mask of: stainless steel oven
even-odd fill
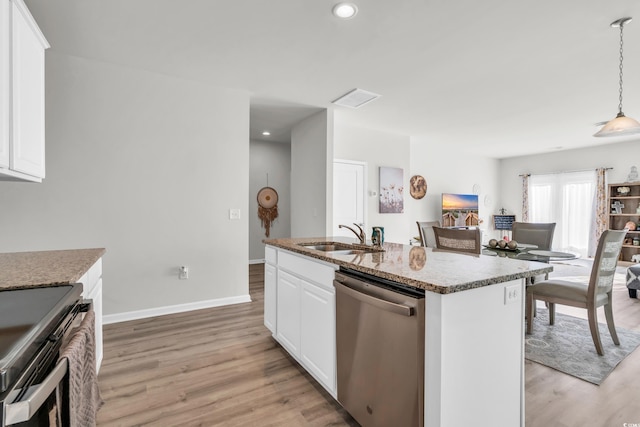
[[[55,399],[55,391],[67,372],[67,362],[58,360],[61,348],[73,326],[77,325],[81,319],[81,314],[90,308],[90,303],[81,301],[82,284],[70,284],[57,286],[0,291],[0,426],[49,426],[49,411]],[[69,415],[64,413],[65,408],[60,408],[63,420]]]
[[[419,427],[423,426],[425,342],[425,294],[422,290],[358,272],[342,269],[335,274],[336,302],[336,313],[338,402],[364,427],[381,427],[392,426]]]

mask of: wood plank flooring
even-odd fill
[[[99,412],[98,426],[357,426],[356,422],[271,338],[270,333],[263,325],[263,264],[249,265],[251,303],[215,308],[108,325],[104,329],[105,355],[99,378],[100,387],[105,404]],[[526,362],[526,427],[622,426],[626,423],[640,423],[640,351],[637,350],[624,360],[599,387],[535,363]],[[614,296],[617,326],[640,331],[640,300],[629,299],[624,288]]]
[[[356,422],[273,340],[270,333],[263,325],[263,289],[264,275],[263,264],[249,266],[251,303],[216,308],[108,325],[104,329],[104,358],[99,377],[99,384],[105,404],[99,412],[98,426],[357,426]]]

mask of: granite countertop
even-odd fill
[[[0,290],[17,288],[36,287],[77,282],[106,251],[104,248],[63,250],[28,252],[0,253]]]
[[[383,243],[384,252],[349,254],[332,253],[310,249],[300,245],[329,242],[357,243],[354,239],[339,237],[321,237],[319,238],[295,238],[265,239],[264,243],[334,264],[440,294],[447,294],[533,276],[544,274],[552,271],[553,267],[549,264],[485,255],[477,255],[447,252],[429,248],[392,243]]]

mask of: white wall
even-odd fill
[[[411,175],[422,175],[427,181],[427,192],[424,198],[416,200],[409,196],[411,209],[415,218],[412,224],[412,236],[418,235],[418,230],[415,221],[428,221],[441,220],[441,193],[473,194],[474,185],[479,186],[479,218],[484,221],[479,225],[483,232],[483,239],[492,237],[498,233],[492,228],[492,215],[498,213],[501,189],[502,175],[498,160],[486,157],[470,156],[456,151],[455,147],[443,146],[436,141],[430,141],[425,138],[411,138]]]
[[[305,119],[292,128],[291,141],[291,237],[324,237],[332,226],[332,193],[333,155],[333,111],[324,110]]]
[[[290,193],[291,159],[291,148],[290,144],[260,141],[250,141],[250,148],[249,213],[249,260],[253,261],[264,259],[264,244],[262,240],[266,238],[265,229],[261,227],[261,222],[257,215],[258,204],[257,199],[257,194],[261,188],[267,186],[267,173],[268,175],[268,185],[278,191],[278,218],[272,223],[269,238],[282,238],[291,236],[291,222],[290,211],[291,197]]]
[[[475,183],[480,187],[480,216],[484,221],[481,225],[486,237],[491,236],[495,233],[491,228],[491,216],[497,212],[500,195],[500,180],[499,161],[495,159],[470,156],[455,152],[451,147],[443,147],[436,142],[432,142],[424,138],[410,138],[406,136],[353,127],[337,119],[334,153],[335,158],[342,159],[363,161],[368,164],[368,190],[379,193],[379,166],[399,167],[404,169],[404,179],[405,183],[404,200],[405,212],[401,214],[379,214],[379,197],[367,197],[368,215],[367,232],[370,236],[371,226],[380,225],[385,226],[385,240],[394,242],[408,244],[410,239],[418,234],[416,221],[428,221],[441,219],[441,196],[442,192],[472,194]],[[411,197],[409,191],[409,179],[414,175],[422,175],[428,183],[427,193],[424,198],[416,200]],[[484,199],[488,194],[490,203],[485,206]]]
[[[104,263],[104,313],[111,314],[248,295],[248,261],[249,97],[247,93],[214,88],[193,82],[73,57],[49,51],[46,60],[46,158],[47,176],[42,184],[0,183],[0,252],[96,247],[107,247]],[[190,266],[190,280],[177,280],[178,265]],[[241,220],[229,221],[229,208],[241,209]]]
[[[372,191],[379,193],[379,167],[395,167],[404,169],[404,214],[379,214],[379,197],[367,195],[365,201],[367,208],[367,215],[366,234],[370,239],[372,226],[382,226],[385,230],[385,241],[407,244],[413,235],[412,220],[415,227],[415,221],[411,205],[407,200],[411,198],[408,193],[410,173],[410,137],[351,126],[341,121],[336,120],[334,146],[334,158],[340,159],[366,162],[368,167],[367,192]]]
[[[569,171],[593,169],[600,167],[613,167],[607,174],[609,183],[625,182],[632,166],[640,166],[640,141],[627,142],[603,145],[587,148],[561,151],[545,154],[510,158],[501,160],[499,165],[502,184],[502,203],[509,212],[515,214],[518,220],[521,220],[522,186],[521,174],[539,174]],[[594,144],[599,142],[594,139]]]

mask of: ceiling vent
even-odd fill
[[[332,102],[334,104],[351,108],[358,108],[380,97],[380,95],[367,91],[356,88]]]

